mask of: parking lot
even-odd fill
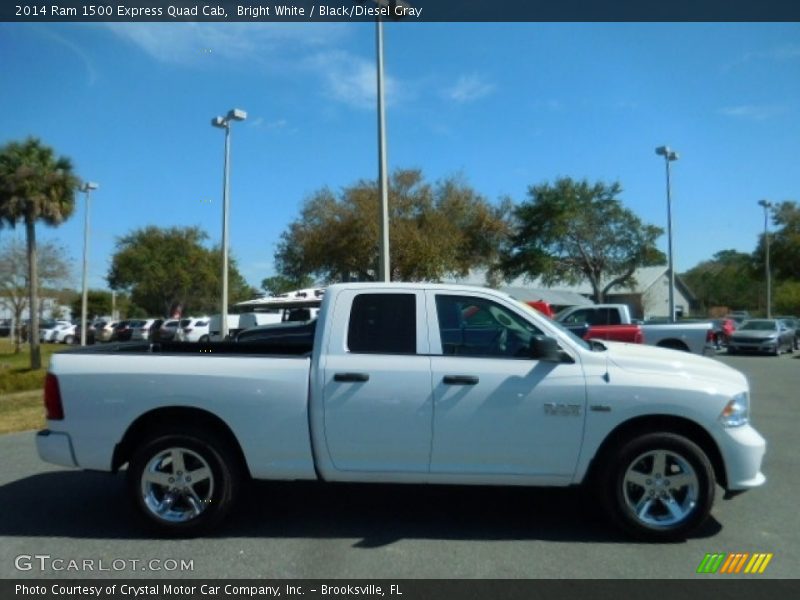
[[[767,485],[726,502],[719,488],[713,516],[698,535],[682,543],[663,545],[632,543],[610,527],[589,496],[578,490],[550,489],[343,485],[260,483],[251,486],[233,518],[215,537],[192,540],[150,539],[138,524],[124,494],[124,477],[62,469],[41,462],[36,454],[32,432],[0,436],[0,577],[158,577],[225,578],[229,577],[322,578],[706,578],[719,576],[695,574],[705,553],[760,552],[775,554],[765,573],[754,577],[790,578],[797,577],[800,535],[796,493],[800,487],[800,417],[800,353],[778,357],[720,355],[717,359],[746,373],[752,385],[752,421],[769,442],[764,469]],[[65,560],[93,560],[94,570],[18,569],[20,556],[46,555]],[[98,571],[101,558],[108,571]],[[180,562],[192,564],[180,571]]]

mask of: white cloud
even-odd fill
[[[448,98],[459,103],[465,103],[477,100],[490,94],[495,90],[495,86],[476,74],[461,75],[456,83],[444,91]]]
[[[761,121],[778,116],[786,112],[786,108],[781,106],[773,105],[738,105],[740,106],[723,107],[719,112],[723,115],[729,117]]]
[[[367,60],[337,47],[353,29],[342,23],[316,23],[312,26],[302,23],[110,23],[106,25],[114,34],[138,47],[159,62],[190,66],[203,66],[209,59],[220,58],[252,68],[254,62],[258,68],[294,77],[304,73],[318,78],[323,84],[315,86],[329,98],[355,108],[374,108],[376,100],[376,68],[373,60]],[[402,90],[397,79],[387,76],[385,82],[387,104],[397,102]],[[265,121],[255,126],[268,126]],[[274,121],[273,127],[282,126]]]
[[[281,65],[297,48],[315,48],[333,43],[342,38],[346,30],[340,23],[315,24],[311,27],[301,23],[206,23],[184,22],[180,23],[107,23],[106,27],[119,37],[139,47],[153,58],[161,62],[177,64],[194,64],[208,56],[234,60],[255,59],[262,63],[276,62]]]
[[[377,73],[375,63],[361,58],[344,51],[336,51],[317,55],[306,61],[305,66],[321,75],[324,82],[326,96],[355,108],[366,109],[374,109],[376,105],[377,93]],[[399,102],[405,94],[397,80],[386,74],[384,82],[385,97],[387,105]]]

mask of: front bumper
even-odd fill
[[[75,460],[74,453],[69,435],[65,433],[55,432],[48,430],[42,430],[37,433],[36,440],[37,450],[40,457],[43,461],[58,465],[70,467],[74,467],[78,466]]]
[[[723,429],[721,438],[718,439],[726,470],[728,491],[741,491],[760,486],[766,481],[766,477],[761,471],[761,466],[766,450],[766,441],[752,426],[748,424],[743,426]]]
[[[732,339],[728,344],[728,348],[735,351],[746,352],[774,353],[779,343],[777,340],[760,341],[756,340],[748,341],[737,341]]]

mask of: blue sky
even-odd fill
[[[624,203],[647,222],[666,227],[664,161],[653,152],[656,145],[669,144],[682,155],[672,170],[676,266],[682,272],[725,248],[751,252],[764,225],[758,199],[800,200],[800,24],[718,24],[402,23],[386,24],[385,45],[388,86],[388,155],[390,168],[419,167],[431,181],[458,174],[493,203],[504,196],[524,200],[528,186],[563,176],[622,182]],[[93,196],[90,286],[103,288],[116,238],[143,226],[198,225],[220,241],[223,132],[210,126],[210,119],[235,106],[248,111],[248,121],[232,126],[231,250],[252,285],[273,274],[272,259],[280,235],[298,215],[303,199],[324,186],[336,190],[377,173],[375,92],[374,25],[357,23],[224,23],[4,24],[0,25],[0,144],[34,135],[74,161],[78,175],[102,186]],[[40,228],[39,239],[54,239],[66,246],[75,262],[74,285],[79,286],[83,231],[83,197],[73,218],[57,229]]]

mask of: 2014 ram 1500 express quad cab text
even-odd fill
[[[678,351],[630,344],[582,341],[535,311],[501,292],[465,286],[373,283],[333,285],[325,292],[311,347],[253,343],[165,344],[132,343],[88,348],[54,355],[44,388],[49,429],[37,434],[38,451],[45,462],[113,472],[126,465],[130,495],[145,518],[171,534],[193,535],[208,529],[229,511],[245,479],[500,485],[565,486],[590,482],[613,520],[635,536],[659,541],[685,537],[705,520],[712,506],[716,482],[732,493],[761,485],[765,441],[749,423],[749,389],[745,376],[717,361]]]

